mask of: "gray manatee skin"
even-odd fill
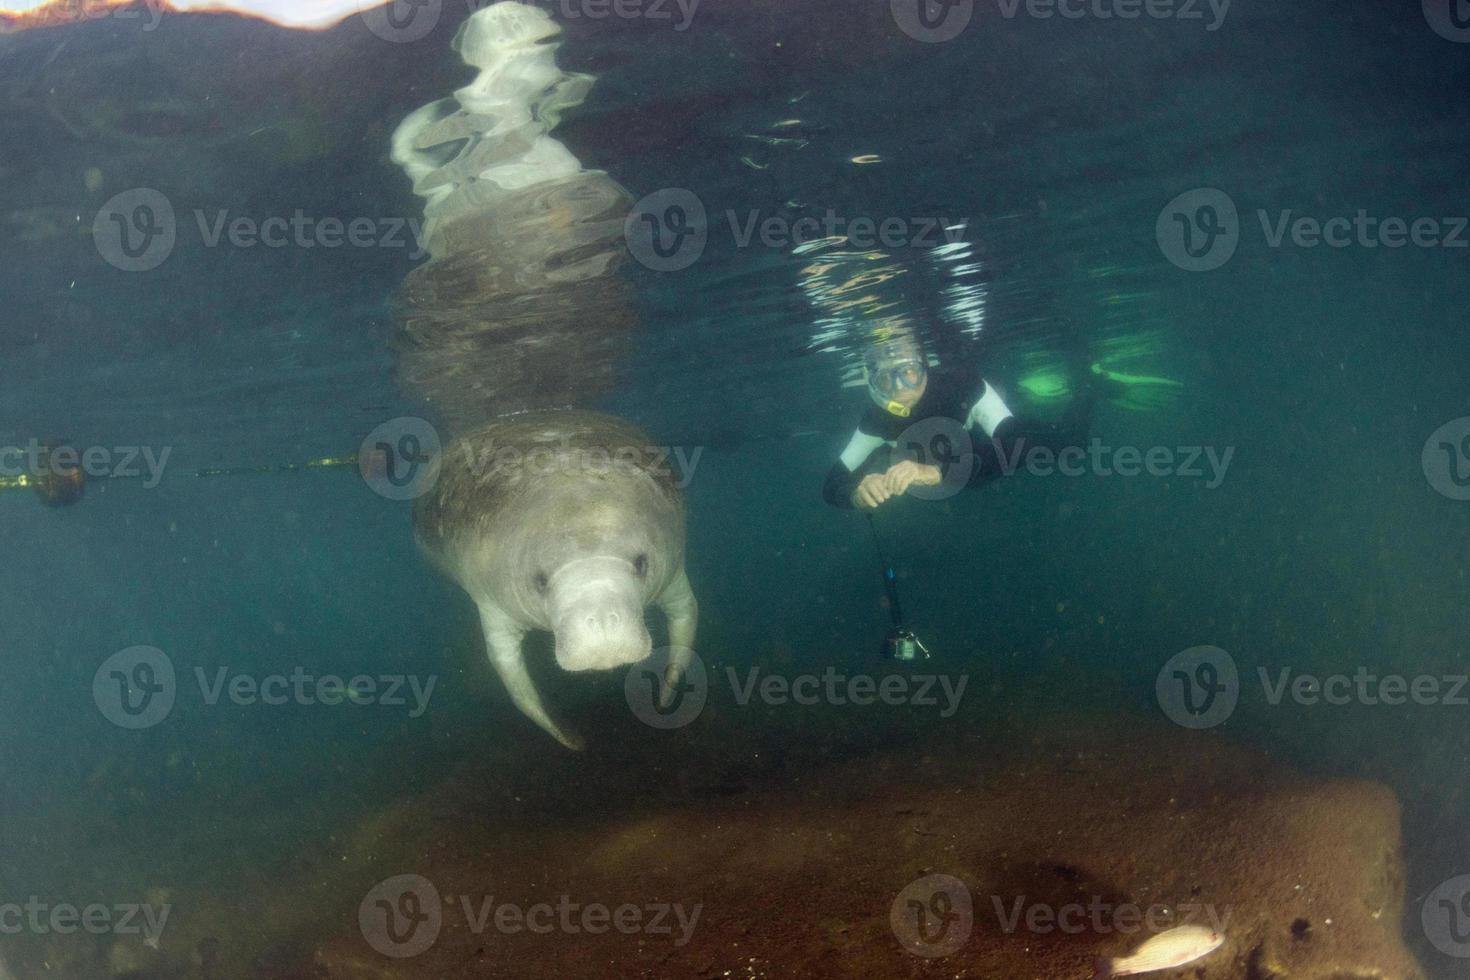
[[[697,607],[684,570],[685,516],[683,499],[665,455],[637,426],[612,416],[578,411],[530,412],[498,420],[454,439],[436,462],[430,490],[417,500],[414,512],[415,535],[422,549],[445,574],[464,588],[480,609],[489,655],[519,708],[569,748],[581,745],[550,719],[530,681],[521,653],[523,635],[532,628],[555,632],[557,662],[567,670],[607,669],[646,658],[652,650],[642,611],[650,603],[661,605],[668,617],[672,653],[663,691],[666,701],[691,657]]]

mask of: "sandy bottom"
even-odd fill
[[[670,733],[651,730],[604,702],[572,713],[590,743],[585,754],[569,754],[511,715],[434,784],[351,812],[327,813],[320,800],[278,801],[269,812],[221,810],[172,829],[168,854],[109,841],[115,860],[94,871],[99,893],[117,894],[117,882],[174,910],[156,950],[134,937],[52,937],[17,946],[11,964],[18,976],[155,978],[380,978],[952,977],[1087,980],[1095,957],[1125,955],[1156,930],[1188,922],[1219,926],[1228,942],[1206,959],[1156,977],[1201,980],[1412,980],[1423,973],[1401,942],[1404,895],[1397,802],[1386,788],[1366,782],[1317,782],[1216,736],[1118,715],[1089,717],[981,693],[952,719],[937,721],[933,709],[755,708],[713,702],[694,725]]]

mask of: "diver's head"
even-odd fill
[[[925,392],[927,384],[927,364],[922,350],[914,339],[904,338],[871,345],[864,356],[869,394],[876,403],[891,414],[906,417]]]

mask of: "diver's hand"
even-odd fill
[[[855,508],[863,510],[873,510],[889,499],[892,495],[887,486],[887,474],[875,474],[864,476],[851,495],[851,501]]]
[[[886,487],[891,495],[902,495],[913,485],[928,486],[938,485],[942,480],[942,473],[937,466],[905,460],[895,464],[887,470],[883,477]]]
[[[942,483],[942,472],[937,466],[922,464],[912,461],[900,461],[881,474],[870,474],[861,480],[850,499],[856,508],[867,510],[874,509],[895,496],[903,495],[912,485],[931,486]]]

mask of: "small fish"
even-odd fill
[[[1176,968],[1198,960],[1214,952],[1224,943],[1224,936],[1219,932],[1204,926],[1186,925],[1156,935],[1144,942],[1132,955],[1116,959],[1100,958],[1096,960],[1093,980],[1108,980],[1108,978],[1129,976]]]

